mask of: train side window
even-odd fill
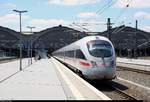
[[[74,51],[70,51],[70,53],[69,51],[70,57],[74,57]]]
[[[66,51],[65,54],[65,56],[70,57],[74,57],[74,51]]]
[[[85,59],[86,59],[82,51],[80,50],[76,50],[76,58]]]
[[[70,52],[71,56],[69,57],[74,57],[74,51],[72,51]]]

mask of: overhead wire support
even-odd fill
[[[111,30],[112,26],[111,26],[113,23],[112,24],[109,17],[107,20],[107,27],[108,35],[107,36],[110,41],[111,39],[111,33],[112,35]]]
[[[135,49],[134,50],[135,58],[137,58],[137,35],[138,25],[138,21],[136,19],[136,22],[135,29],[136,27],[135,32]]]

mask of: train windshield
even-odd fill
[[[89,52],[92,56],[97,57],[103,57],[101,58],[107,57],[111,57],[112,55],[112,51],[113,53],[112,48],[112,47],[110,43],[106,41],[98,40],[95,40],[88,42],[87,45]]]

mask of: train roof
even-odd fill
[[[83,38],[68,45],[53,52],[53,53],[61,51],[71,50],[75,50],[76,49],[81,47],[79,46],[83,46],[81,45],[83,41],[86,42],[90,41],[91,40],[102,40],[107,41],[111,43],[109,39],[103,36],[98,36],[100,35],[96,36],[98,35],[94,36],[87,36]]]
[[[83,38],[78,41],[76,42],[80,42],[80,40],[82,41],[83,40],[87,41],[92,40],[104,40],[110,42],[109,39],[103,36],[99,36],[95,35],[97,36],[87,36]]]

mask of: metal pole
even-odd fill
[[[30,58],[29,60],[30,56],[30,46],[28,46],[28,67],[30,64]]]
[[[31,65],[32,63],[32,44],[30,40],[30,44],[31,50],[30,48],[31,57],[30,55],[31,59]],[[32,29],[36,27],[27,26],[27,28],[30,28],[30,32],[32,35]]]
[[[31,65],[32,63],[32,43],[31,45]]]
[[[135,58],[137,58],[137,33],[138,25],[138,21],[136,19],[136,27],[135,31],[136,29],[135,34],[135,53],[134,51],[135,55]]]
[[[21,12],[19,13],[20,17],[20,72],[22,69],[22,39],[21,35],[22,31],[21,26]]]
[[[110,24],[110,19],[109,17],[107,21],[107,25],[108,35],[107,36],[110,41],[110,26],[111,22]]]
[[[22,35],[21,22],[21,13],[28,12],[26,11],[12,10],[15,12],[19,13],[20,23],[20,38],[19,42],[20,44],[20,72],[22,69],[22,40],[21,33]]]
[[[31,65],[32,63],[32,48],[31,39],[30,42],[30,52],[31,56],[30,54],[31,61]],[[30,32],[32,33],[32,28],[29,27],[31,30]]]

